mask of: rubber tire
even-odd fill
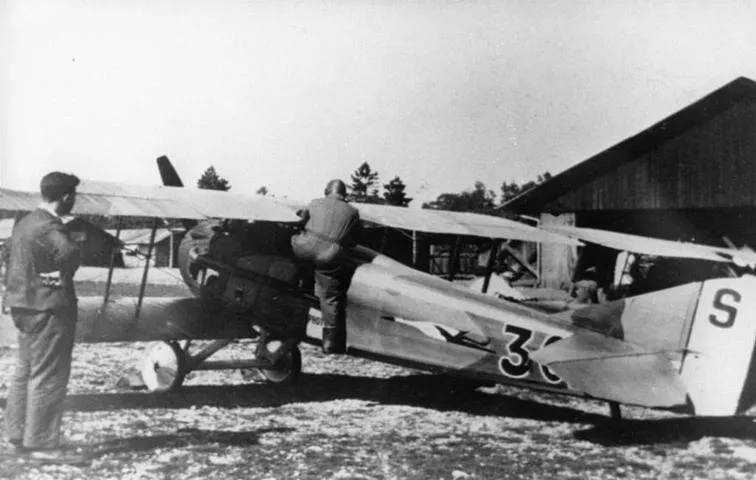
[[[186,374],[186,359],[184,351],[176,341],[157,342],[149,347],[144,362],[140,371],[143,382],[150,392],[163,392],[174,391],[182,385]],[[151,353],[158,348],[165,348],[166,345],[173,356],[171,363],[175,364],[176,368],[162,368],[163,375],[160,374],[161,368],[160,364],[151,359]]]
[[[258,370],[268,382],[277,384],[294,382],[302,371],[302,357],[301,352],[298,346],[294,346],[288,354],[280,360],[278,368],[268,369],[259,368]]]

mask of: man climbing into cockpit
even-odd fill
[[[306,209],[300,212],[304,228],[301,233],[292,237],[291,244],[295,255],[300,259],[312,263],[314,267],[315,292],[320,301],[323,325],[323,353],[334,354],[346,353],[346,314],[347,292],[355,269],[344,253],[345,250],[356,245],[360,227],[360,219],[358,210],[346,202],[347,190],[343,181],[336,179],[328,183],[325,190],[325,197],[312,200]]]

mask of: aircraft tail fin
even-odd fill
[[[183,187],[184,185],[178,173],[167,156],[164,155],[157,158],[158,167],[162,181],[164,186]]]
[[[756,293],[756,276],[745,276],[741,278],[722,278],[686,285],[627,299],[622,303],[602,306],[602,310],[578,311],[572,320],[584,322],[592,315],[603,318],[608,327],[603,330],[596,328],[597,322],[584,324],[592,330],[581,331],[570,337],[553,343],[532,354],[533,360],[546,366],[566,381],[571,388],[599,398],[652,407],[685,407],[697,415],[714,416],[728,416],[743,412],[756,402]]]
[[[748,275],[741,278],[730,278],[710,280],[703,283],[695,314],[688,333],[686,352],[682,361],[681,376],[687,387],[692,405],[697,415],[732,415],[743,412],[756,401],[756,369],[754,365],[754,352],[756,341],[756,277]]]
[[[156,159],[160,175],[164,186],[179,187],[185,187],[178,173],[167,156],[163,155]],[[191,230],[198,223],[195,221],[186,219],[182,219],[182,224],[187,231]]]

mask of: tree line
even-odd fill
[[[499,196],[482,181],[476,181],[471,189],[453,193],[443,193],[434,200],[422,203],[422,208],[479,213],[496,215],[502,213],[502,205],[511,199],[551,179],[552,175],[548,171],[538,175],[536,179],[521,183],[504,181],[500,186]],[[363,162],[350,176],[351,182],[348,186],[348,199],[353,202],[360,203],[380,204],[405,207],[414,200],[406,194],[407,186],[399,176],[395,176],[387,183],[381,183],[378,172],[372,169],[368,162]],[[230,190],[229,182],[218,175],[214,167],[210,166],[202,175],[196,184],[200,188],[223,190]],[[261,186],[256,193],[262,195],[270,195],[267,187]]]

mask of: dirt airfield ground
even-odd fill
[[[503,387],[482,390],[439,376],[350,357],[325,357],[314,347],[303,345],[304,373],[295,385],[264,384],[258,375],[249,380],[236,371],[191,373],[180,392],[154,394],[117,387],[118,378],[139,363],[147,344],[76,345],[64,428],[67,442],[93,451],[93,460],[86,466],[33,466],[8,459],[0,460],[0,478],[27,479],[468,479],[750,479],[756,477],[756,425],[749,416],[732,419],[697,419],[638,408],[624,408],[625,421],[618,425],[607,419],[608,407],[603,403]],[[0,406],[4,408],[15,352],[12,347],[0,347]],[[222,353],[229,358],[244,358],[252,347],[241,341]],[[85,285],[83,291],[96,291],[97,285]]]

